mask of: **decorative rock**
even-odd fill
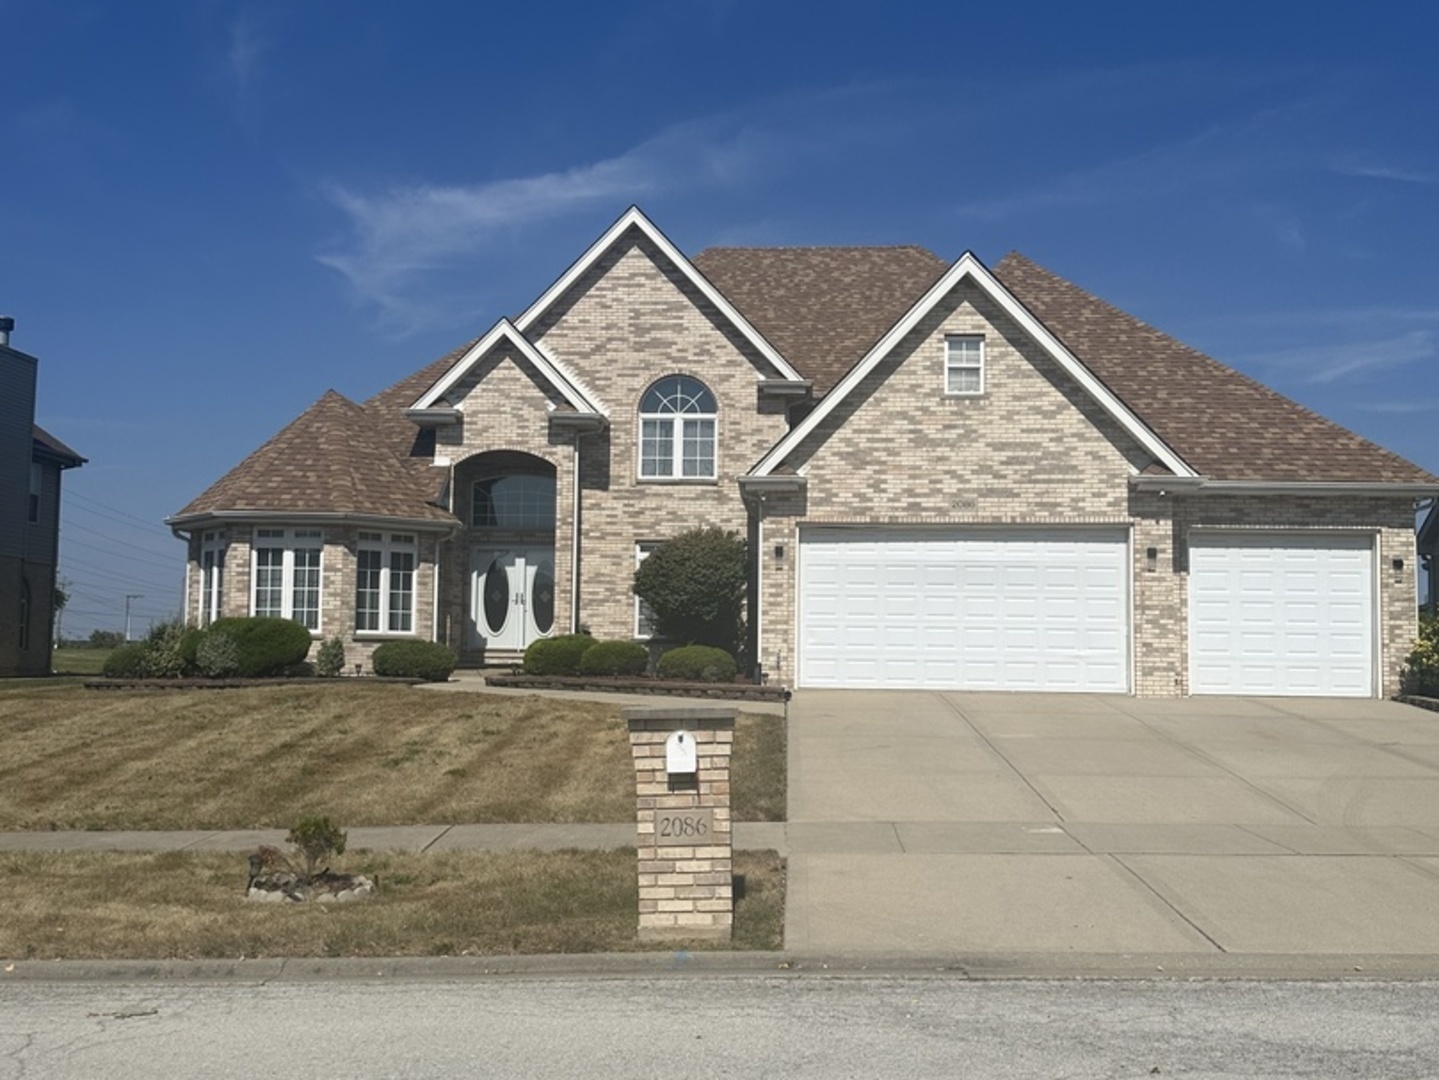
[[[289,872],[267,873],[251,876],[247,892],[247,899],[260,902],[296,902],[341,903],[369,899],[375,888],[375,881],[364,875],[336,874],[327,870],[314,875],[307,883],[299,875]]]

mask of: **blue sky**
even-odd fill
[[[331,387],[359,401],[524,307],[633,202],[691,255],[709,245],[918,243],[951,260],[968,248],[991,265],[1014,248],[1103,297],[1437,473],[1439,466],[1439,6],[1416,3],[1003,4],[665,0],[597,4],[0,0],[0,253],[0,311],[17,319],[13,345],[41,357],[39,421],[91,460],[67,477],[61,573],[75,592],[64,633],[121,627],[129,593],[137,629],[178,609],[183,548],[160,523]]]

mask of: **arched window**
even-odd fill
[[[716,475],[716,434],[717,406],[713,393],[698,380],[685,376],[669,376],[654,384],[643,397],[640,408],[640,477],[645,478],[674,479],[713,479]]]

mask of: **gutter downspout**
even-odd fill
[[[576,432],[572,448],[572,485],[571,558],[571,611],[570,630],[571,634],[579,632],[579,606],[580,596],[579,581],[581,488],[580,473],[580,446],[581,434]]]

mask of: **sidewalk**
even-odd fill
[[[347,849],[402,852],[609,849],[635,846],[637,828],[633,823],[613,824],[478,824],[348,828]],[[54,851],[76,852],[251,851],[262,844],[284,848],[287,829],[183,831],[54,831],[0,832],[0,851]],[[785,823],[734,823],[734,847],[739,850],[776,849],[785,854]]]

